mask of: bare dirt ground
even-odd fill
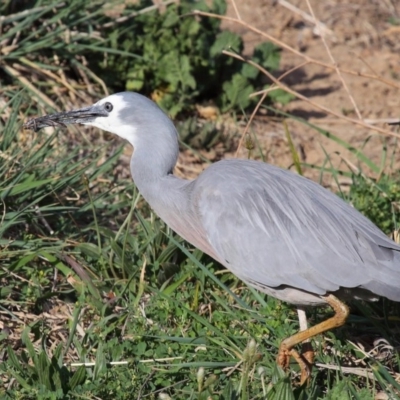
[[[304,17],[282,5],[283,1],[261,0],[236,0],[236,2],[228,1],[228,17],[240,19],[302,53],[298,55],[284,49],[281,56],[281,67],[276,77],[289,70],[304,63],[305,59],[301,55],[330,64],[336,63],[340,68],[377,76],[395,84],[386,84],[374,79],[345,74],[340,75],[333,69],[328,69],[312,63],[303,66],[284,78],[285,84],[314,102],[341,115],[360,120],[377,120],[400,117],[400,27],[391,21],[400,19],[400,2],[387,0],[325,1],[309,0],[316,19],[324,24],[329,31],[325,36],[326,46],[319,35],[313,34],[314,23],[306,21]],[[361,148],[368,137],[373,136],[364,147],[364,152],[378,164],[382,153],[382,144],[385,137],[391,151],[398,146],[396,139],[385,136],[366,128],[336,117],[302,100],[296,99],[282,109],[302,117],[340,137],[357,148]],[[356,163],[356,159],[334,142],[320,135],[303,124],[288,119],[289,128],[297,148],[301,150],[304,162],[321,165],[328,154],[336,166],[340,165],[344,169],[343,159]],[[260,141],[268,162],[287,168],[293,163],[282,123],[258,114],[252,125]],[[224,21],[223,28],[239,33],[245,40],[245,54],[250,54],[253,47],[265,39],[244,26],[231,21]],[[311,15],[307,0],[289,0],[291,4]],[[396,132],[396,128],[379,121],[375,126]],[[305,174],[316,178],[317,172],[310,169]],[[245,158],[247,151],[242,149],[238,155]],[[400,164],[400,158],[396,157],[395,165]],[[345,89],[342,78],[349,88]],[[234,153],[224,155],[230,158]],[[330,57],[327,46],[334,61]]]

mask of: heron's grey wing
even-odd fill
[[[284,285],[320,295],[346,288],[360,287],[400,302],[400,248],[366,218],[338,197],[314,182],[284,170],[259,162],[239,160],[228,160],[211,165],[196,181],[192,194],[193,203],[209,242],[226,267],[243,280],[253,284],[275,288]]]

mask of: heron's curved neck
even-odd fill
[[[133,144],[134,148],[133,154],[131,160],[131,171],[134,182],[145,199],[152,205],[162,193],[160,193],[160,188],[162,191],[162,181],[170,175],[171,175],[177,161],[179,150],[176,130],[171,123],[172,126],[168,126],[164,129],[151,132],[141,132]]]
[[[172,154],[165,154],[161,151],[157,152],[153,145],[151,156],[147,156],[146,152],[142,151],[140,147],[135,149],[131,161],[131,171],[133,179],[139,191],[157,215],[169,225],[176,232],[180,233],[182,230],[176,217],[182,213],[188,213],[189,206],[187,197],[183,195],[186,191],[186,188],[191,182],[177,177],[172,174],[172,170],[176,162],[177,157],[172,158]]]
[[[176,131],[170,128],[165,131],[157,131],[157,135],[153,136],[153,143],[146,139],[151,137],[151,134],[134,144],[134,151],[131,161],[131,173],[138,190],[159,217],[176,232],[193,244],[214,258],[218,259],[207,240],[203,230],[193,210],[191,197],[193,189],[193,181],[182,179],[173,175],[172,171],[177,161],[179,150]]]

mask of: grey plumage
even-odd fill
[[[198,217],[210,243],[224,265],[243,280],[281,299],[298,304],[322,303],[319,296],[328,293],[344,292],[351,287],[372,291],[370,295],[357,290],[357,297],[374,297],[372,293],[400,302],[400,247],[384,235],[374,224],[337,196],[312,181],[289,172],[264,163],[242,160],[229,160],[215,163],[196,180],[193,186],[192,197],[198,211]],[[312,299],[301,292],[294,294],[293,288],[317,295]]]

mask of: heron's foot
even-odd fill
[[[308,346],[307,342],[310,338],[334,328],[341,326],[344,324],[349,314],[349,309],[343,302],[331,294],[325,296],[321,296],[333,309],[336,312],[334,316],[310,328],[301,331],[283,340],[280,345],[278,355],[277,362],[283,369],[287,369],[289,365],[290,357],[293,356],[300,366],[301,372],[301,383],[307,382],[311,374],[311,367],[313,363],[314,354],[309,344],[310,348],[303,347],[301,354],[292,349],[297,345],[304,343],[304,346]]]
[[[277,361],[276,361],[279,367],[280,366],[283,370],[287,370],[289,367],[291,353],[290,350],[287,349],[282,346],[282,343],[281,345],[278,352]]]
[[[296,350],[292,349],[290,352],[292,357],[294,358],[299,365],[301,374],[300,377],[300,386],[301,386],[307,382],[308,383],[311,376],[312,365],[308,361],[304,356],[304,354],[299,354]]]
[[[303,349],[307,351],[303,352],[303,350],[301,355],[296,350],[292,349],[287,349],[283,343],[282,343],[279,349],[277,360],[277,364],[285,370],[287,370],[289,366],[290,361],[290,357],[293,357],[300,367],[301,374],[300,379],[300,385],[302,385],[307,382],[308,382],[311,375],[312,365],[314,357],[314,353],[310,343],[304,343],[310,346],[304,346]]]
[[[315,356],[315,353],[310,342],[304,342],[302,345],[301,352],[301,356],[307,361],[309,365],[313,365]]]
[[[311,378],[311,373],[312,367],[314,363],[315,353],[310,342],[306,342],[302,344],[301,355],[301,357],[303,360],[307,365],[309,369],[306,371],[305,369],[301,369],[301,373],[300,384],[302,385],[307,381],[309,382],[310,376]]]

